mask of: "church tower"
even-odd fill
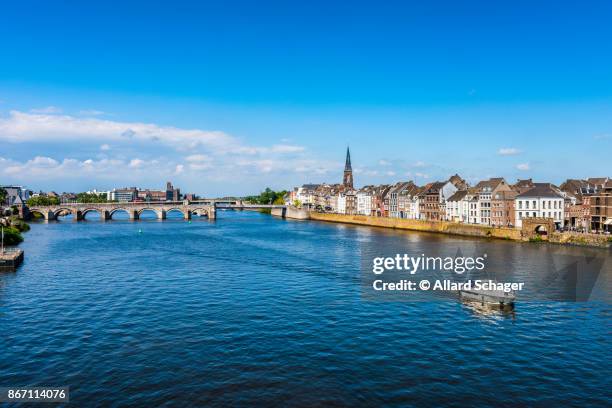
[[[351,163],[350,154],[349,148],[347,147],[346,159],[343,180],[343,186],[347,189],[353,189],[353,179]]]

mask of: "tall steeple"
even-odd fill
[[[346,158],[345,167],[345,171],[352,171],[350,155],[350,151],[348,145],[347,147]]]
[[[343,186],[347,189],[353,189],[353,179],[352,170],[349,147],[347,146],[346,160],[345,165],[343,181]]]

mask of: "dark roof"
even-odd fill
[[[599,187],[603,186],[608,180],[608,177],[598,177],[594,178],[588,178],[588,182],[595,185]]]
[[[460,190],[456,192],[447,199],[447,201],[459,201],[463,199],[467,194],[469,192],[466,190]]]
[[[479,191],[490,191],[494,190],[497,186],[505,181],[504,179],[500,177],[501,178],[490,178],[489,180],[485,180],[481,181],[475,186],[478,190]]]
[[[534,183],[534,187],[523,193],[516,196],[516,198],[546,197],[551,198],[563,198],[554,188],[554,186],[550,183]]]

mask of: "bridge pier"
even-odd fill
[[[107,221],[111,219],[110,212],[106,210],[102,210],[100,211],[99,212],[100,216],[100,220],[103,221]]]
[[[132,221],[138,220],[139,218],[139,214],[137,210],[130,210],[128,211],[129,217],[129,219]]]
[[[162,220],[165,220],[166,218],[166,211],[162,209],[162,210],[158,212],[158,218]]]
[[[190,220],[192,218],[192,214],[191,210],[187,209],[185,209],[183,213],[184,215],[184,219],[186,220]]]
[[[46,211],[42,213],[43,217],[46,221],[51,221],[56,219],[55,214],[51,211]]]
[[[84,217],[82,211],[78,210],[74,210],[70,213],[72,213],[74,222],[81,221],[85,218]]]
[[[212,208],[209,209],[207,213],[209,220],[212,219],[216,219],[216,206],[213,205]]]

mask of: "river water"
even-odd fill
[[[503,258],[506,268],[525,281],[538,272],[545,245],[467,239],[325,223],[281,220],[260,213],[219,211],[218,219],[170,220],[57,222],[33,224],[22,245],[27,260],[17,272],[0,274],[0,386],[70,386],[71,402],[78,406],[169,405],[336,405],[585,406],[610,406],[612,402],[611,361],[611,307],[601,290],[595,302],[518,301],[513,313],[488,312],[452,299],[417,301],[373,301],[363,296],[361,284],[363,249],[395,244],[418,254],[441,248],[473,247],[493,258]],[[600,278],[610,281],[609,251],[601,250],[594,256],[604,261]],[[562,255],[580,257],[588,250],[564,247]]]

